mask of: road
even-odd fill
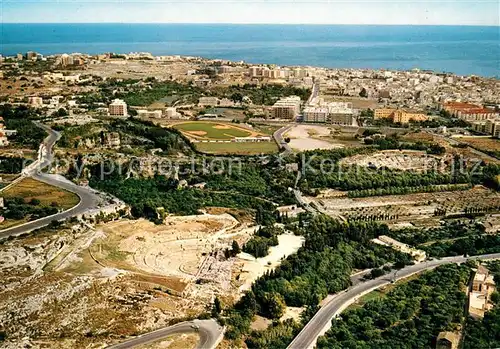
[[[284,137],[283,137],[285,133],[289,131],[291,127],[295,126],[293,125],[288,125],[279,129],[273,133],[273,137],[280,148],[281,148],[285,150],[281,153],[281,156],[286,156],[292,153],[292,150],[288,143],[285,142]]]
[[[468,260],[485,260],[500,259],[500,253],[495,254],[467,257],[460,256],[456,257],[450,257],[433,260],[409,266],[401,270],[395,271],[375,279],[359,283],[338,294],[321,308],[294,339],[287,348],[290,349],[300,349],[313,348],[316,343],[318,337],[322,335],[330,328],[332,319],[343,311],[348,306],[354,302],[363,295],[390,283],[410,276],[413,274],[432,269],[438,266],[450,263],[462,263]]]
[[[477,155],[481,158],[485,158],[492,162],[493,163],[499,163],[499,159],[496,158],[477,149],[468,145],[468,149],[473,153]],[[454,138],[443,135],[436,134],[432,133],[432,135],[439,137],[445,140],[452,145],[458,145],[462,144],[461,142]]]
[[[52,149],[54,145],[60,137],[60,134],[49,127],[40,123],[36,122],[37,126],[41,127],[49,134],[44,140],[40,147],[38,160],[23,170],[22,177],[29,177],[74,193],[79,196],[80,200],[78,204],[71,209],[30,222],[0,231],[0,239],[18,235],[32,231],[46,226],[55,220],[62,220],[81,215],[93,208],[97,208],[99,200],[98,193],[92,189],[79,186],[69,181],[61,176],[42,173],[41,170],[47,167],[51,164],[53,158],[52,153]]]
[[[106,349],[128,349],[147,344],[164,339],[170,335],[184,333],[198,333],[200,337],[197,347],[197,349],[211,349],[215,348],[222,338],[223,332],[223,328],[219,326],[215,320],[195,320],[188,322],[184,322],[162,329],[142,335],[124,342],[106,347]],[[193,327],[200,327],[197,329]]]
[[[280,148],[285,149],[281,154],[282,156],[286,156],[293,153],[291,147],[285,142],[284,138],[284,134],[290,130],[295,124],[289,124],[284,126],[273,133],[273,137]],[[315,82],[313,85],[311,94],[307,101],[304,105],[310,104],[311,100],[319,95],[319,83]]]

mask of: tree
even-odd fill
[[[239,245],[237,241],[235,240],[233,240],[232,243],[232,252],[233,256],[235,256],[241,252],[241,250]]]
[[[495,291],[491,295],[491,299],[490,297],[491,302],[497,305],[500,305],[500,293]]]
[[[40,200],[36,198],[32,198],[30,201],[30,204],[34,206],[36,206],[40,205],[41,201]]]
[[[359,94],[360,97],[367,98],[368,96],[367,90],[364,88],[362,88],[361,92]]]
[[[372,269],[370,273],[371,278],[373,278],[373,279],[381,276],[385,274],[384,270],[379,268],[374,268],[376,269]]]
[[[222,311],[222,304],[219,298],[217,297],[215,297],[212,310],[212,315],[213,317],[217,317]]]
[[[240,102],[242,101],[244,96],[239,92],[236,92],[231,95],[230,99],[235,102]]]
[[[264,293],[263,302],[263,306],[260,312],[265,316],[271,319],[277,319],[281,317],[284,313],[286,306],[283,296],[281,294],[274,292]]]
[[[69,113],[65,110],[67,109],[61,108],[60,107],[56,113],[56,115],[60,117],[67,116],[68,114]]]

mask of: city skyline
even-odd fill
[[[137,1],[131,0],[119,1],[115,0],[99,1],[89,0],[78,2],[74,0],[56,1],[52,0],[30,1],[18,1],[4,0],[0,8],[0,16],[2,23],[201,23],[260,24],[335,24],[358,25],[362,24],[381,25],[476,25],[499,26],[499,4],[495,1],[443,1],[431,0],[422,2],[412,1],[382,1],[368,0],[351,2],[343,1],[307,0],[297,1],[227,1],[223,0],[213,1],[201,1],[149,0]]]

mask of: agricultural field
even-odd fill
[[[479,150],[498,158],[500,158],[500,140],[489,137],[461,137],[457,139],[457,140]]]
[[[243,127],[232,124],[200,121],[184,122],[176,124],[172,126],[190,138],[196,140],[231,140],[237,137],[250,137],[263,136],[263,134]]]
[[[224,155],[225,154],[247,155],[270,154],[278,152],[278,148],[274,140],[269,142],[239,142],[211,143],[213,142],[207,143],[203,142],[195,143],[195,147],[200,151],[204,153]]]
[[[9,188],[2,193],[5,198],[21,197],[27,202],[33,199],[39,200],[42,205],[50,205],[54,204],[63,209],[68,209],[78,204],[79,200],[78,196],[75,194],[36,180],[31,178],[25,178],[15,185]]]
[[[401,140],[412,142],[436,143],[445,148],[447,154],[456,155],[460,155],[466,158],[475,159],[479,159],[488,163],[499,163],[499,161],[491,157],[482,154],[468,147],[461,147],[457,146],[451,141],[443,137],[425,132],[412,132],[401,137]],[[482,151],[485,153],[499,158],[500,150],[500,141],[487,137],[461,137],[459,138],[454,138],[454,140]]]

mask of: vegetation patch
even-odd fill
[[[252,287],[235,306],[227,311],[223,319],[228,327],[226,337],[231,340],[244,339],[249,348],[286,348],[303,325],[290,319],[282,322],[276,321],[264,331],[251,331],[250,326],[255,314],[272,319],[277,319],[282,316],[286,306],[300,307],[307,306],[302,316],[303,321],[307,321],[315,312],[320,300],[330,293],[336,293],[351,285],[350,276],[354,269],[360,269],[380,267],[390,261],[400,262],[402,266],[410,262],[408,256],[390,249],[369,242],[373,237],[385,234],[388,230],[387,226],[373,223],[342,223],[323,215],[313,216],[299,215],[298,224],[287,226],[298,234],[305,236],[305,244],[296,254],[288,256],[275,270],[259,278]]]
[[[439,257],[462,255],[479,255],[500,252],[500,235],[494,235],[486,234],[484,226],[478,224],[455,221],[446,224],[440,227],[425,230],[409,229],[403,229],[390,232],[390,235],[395,239],[423,250],[429,255],[435,257]]]
[[[196,149],[201,152],[209,154],[228,155],[248,155],[269,154],[278,153],[278,148],[274,140],[269,142],[239,142],[221,143],[217,143],[199,142],[195,144]]]
[[[5,128],[17,131],[16,135],[9,137],[9,140],[15,145],[28,147],[32,149],[38,149],[39,145],[47,135],[45,131],[34,124],[33,121],[39,118],[39,116],[33,109],[23,106],[14,107],[8,104],[0,105],[0,116],[4,118]]]
[[[435,347],[435,339],[441,331],[455,330],[460,327],[465,315],[464,308],[466,297],[467,284],[471,271],[467,265],[444,265],[433,271],[424,273],[421,277],[397,287],[381,299],[375,299],[368,302],[361,308],[343,313],[340,319],[332,320],[332,327],[325,336],[318,339],[317,347],[321,349],[326,348],[344,348],[348,347],[379,348],[428,348]]]
[[[462,137],[457,140],[479,150],[484,152],[500,160],[500,140],[494,138],[486,137]]]
[[[25,202],[29,202],[33,199],[39,201],[41,205],[50,206],[63,209],[68,209],[78,204],[80,200],[76,194],[67,191],[39,181],[31,178],[26,178],[3,192],[3,196],[6,198],[22,198]]]

